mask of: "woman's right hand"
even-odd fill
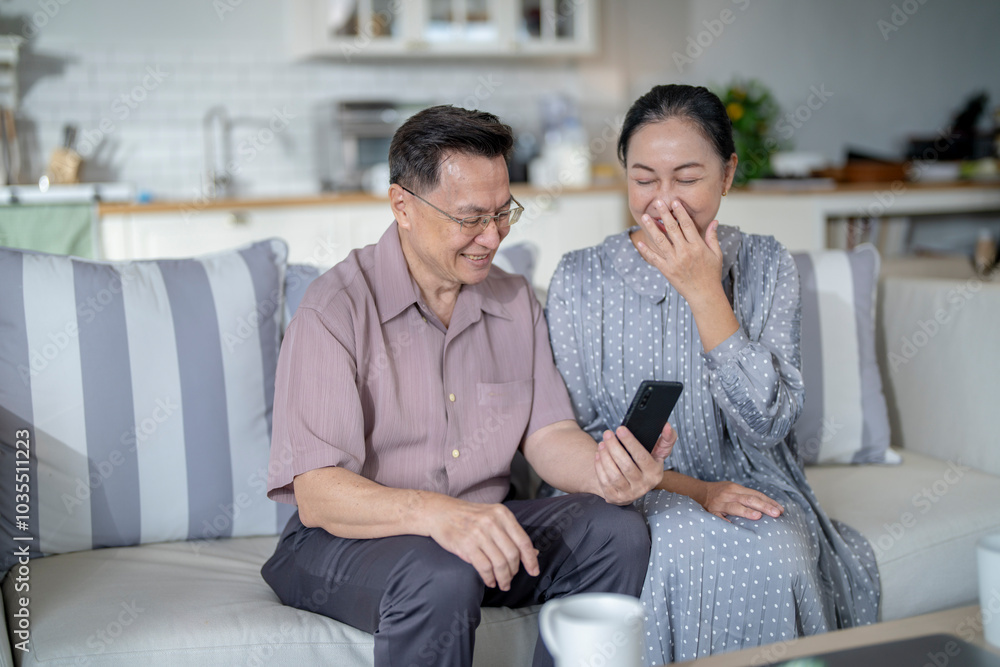
[[[694,499],[709,512],[727,521],[727,516],[737,516],[753,520],[760,519],[764,513],[777,518],[784,512],[784,508],[778,503],[761,492],[751,489],[730,481],[720,481],[718,482],[703,482],[702,491]]]

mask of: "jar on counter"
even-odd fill
[[[991,230],[987,229],[981,229],[976,244],[974,254],[974,265],[976,272],[980,277],[985,278],[989,276],[996,265],[997,255],[997,245]]]

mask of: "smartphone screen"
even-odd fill
[[[648,451],[652,450],[659,436],[683,390],[682,382],[647,380],[641,383],[633,398],[628,411],[622,423]]]

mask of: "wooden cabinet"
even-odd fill
[[[294,0],[291,4],[292,52],[295,57],[378,58],[420,55],[431,57],[454,56],[526,56],[583,55],[595,52],[596,0]]]

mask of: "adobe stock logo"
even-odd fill
[[[945,298],[948,306],[939,308],[929,317],[925,320],[918,319],[916,325],[911,328],[910,334],[902,337],[898,349],[889,351],[888,360],[894,372],[901,366],[909,364],[912,359],[933,340],[938,333],[947,328],[955,315],[970,302],[982,288],[982,282],[971,279],[949,290]]]
[[[892,10],[888,20],[880,19],[875,23],[882,35],[885,42],[889,41],[891,35],[898,30],[909,21],[910,17],[917,13],[921,6],[929,0],[905,0],[901,5],[895,4],[890,5]]]
[[[24,38],[30,39],[36,36],[41,29],[48,25],[50,21],[56,17],[64,6],[69,4],[72,0],[36,0],[39,10],[33,13],[28,21],[26,20],[21,32]]]
[[[119,123],[124,123],[147,99],[171,74],[158,65],[146,67],[139,83],[129,90],[118,95],[112,102],[110,106],[111,114],[115,117],[106,116],[101,119],[97,128],[85,130],[82,135],[82,139],[78,147],[80,154],[86,157],[90,157],[102,142],[119,128]]]
[[[694,35],[687,35],[686,46],[683,53],[675,50],[672,55],[673,61],[679,72],[683,73],[685,68],[696,60],[722,36],[728,26],[732,25],[739,15],[727,8],[722,10],[716,19],[707,19],[702,21],[703,30]],[[750,0],[732,0],[732,4],[741,11],[745,11],[750,4]]]

